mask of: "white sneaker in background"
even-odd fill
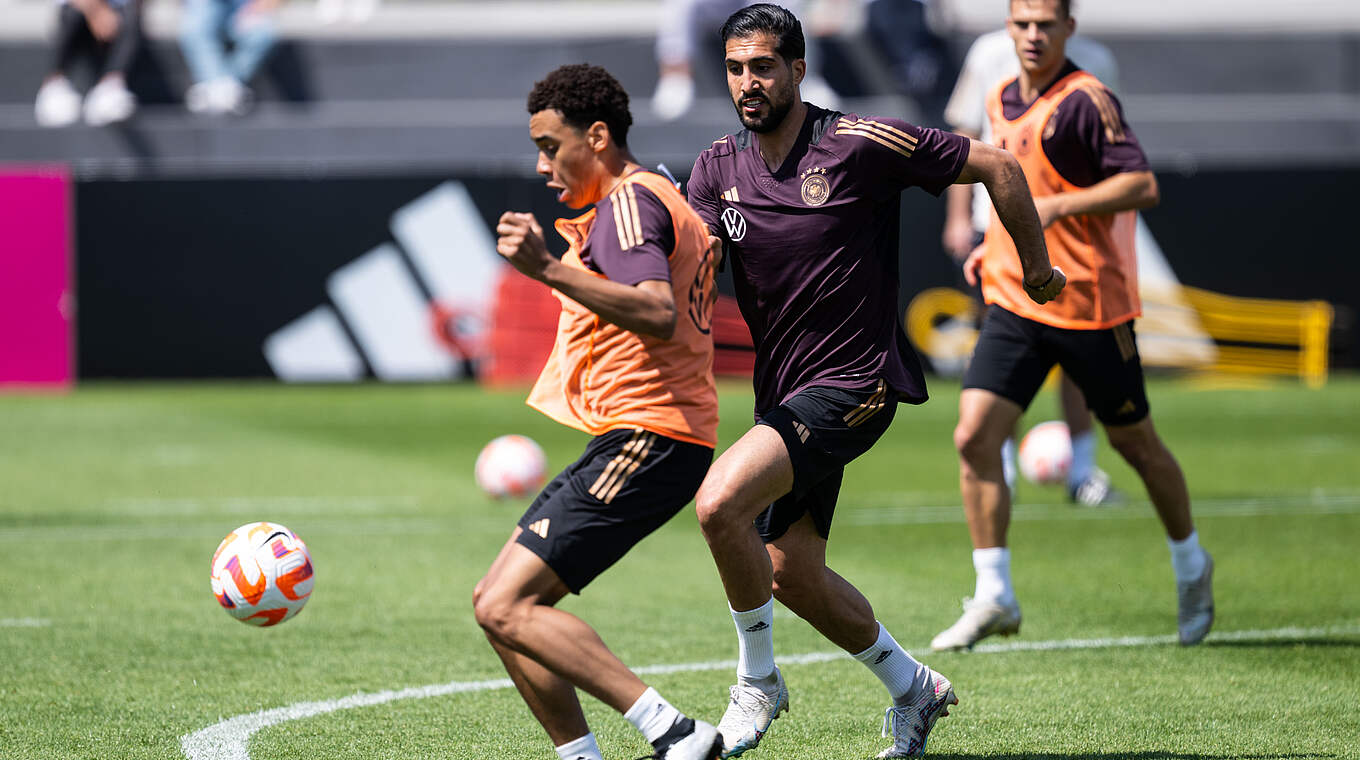
[[[212,95],[213,83],[205,81],[195,83],[188,88],[185,95],[185,104],[188,111],[197,114],[209,114],[213,112],[213,99]]]
[[[927,687],[918,698],[908,705],[891,707],[886,710],[883,727],[883,736],[893,738],[893,745],[879,754],[877,758],[898,758],[922,756],[925,752],[927,738],[937,719],[948,715],[948,707],[960,703],[950,683],[944,676],[928,668]]]
[[[1072,503],[1081,506],[1101,507],[1122,505],[1124,501],[1123,493],[1112,486],[1110,476],[1096,466],[1082,483],[1069,488],[1069,498]]]
[[[214,82],[214,105],[217,113],[228,115],[242,116],[248,113],[254,104],[254,95],[251,89],[234,78],[225,77]]]
[[[735,757],[757,746],[774,720],[789,709],[789,692],[777,667],[775,671],[776,683],[772,692],[767,693],[755,685],[739,682],[730,688],[730,702],[718,726],[723,739],[723,758]]]
[[[234,115],[239,116],[247,114],[254,103],[253,93],[248,87],[231,77],[224,77],[217,79],[197,83],[190,87],[185,96],[186,108],[193,113],[214,116]]]
[[[85,122],[89,125],[98,127],[125,121],[136,112],[136,99],[120,78],[107,78],[95,85],[86,96],[83,109]]]
[[[1184,584],[1177,583],[1178,599],[1178,634],[1180,645],[1187,646],[1198,644],[1208,634],[1214,619],[1214,603],[1212,587],[1213,561],[1211,555],[1204,551],[1205,565],[1203,571],[1197,580]]]
[[[672,121],[679,118],[689,111],[694,101],[694,81],[690,76],[683,74],[663,74],[658,81],[658,85],[652,97],[651,106],[653,113],[662,121]]]
[[[80,119],[82,98],[65,76],[59,76],[46,81],[39,90],[35,102],[35,119],[40,126],[49,128],[64,127],[75,123]]]
[[[1008,636],[1019,632],[1021,620],[1021,613],[1018,604],[1011,606],[968,598],[964,600],[964,612],[956,623],[936,636],[931,643],[931,648],[935,651],[947,651],[971,648],[976,642],[988,636],[999,634]]]

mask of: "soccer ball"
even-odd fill
[[[283,525],[269,522],[254,522],[239,527],[225,537],[213,555],[210,580],[214,596],[229,615],[248,624],[259,626],[272,626],[294,617],[305,605],[313,589],[313,569],[307,547],[299,537]]]
[[[1026,479],[1034,483],[1044,485],[1064,483],[1071,468],[1073,453],[1068,427],[1062,421],[1046,421],[1031,428],[1021,441],[1018,456],[1020,470]]]
[[[493,440],[482,449],[475,463],[475,477],[478,484],[486,493],[496,498],[513,497],[523,497],[535,492],[543,485],[546,472],[546,458],[542,449],[532,440],[525,436],[512,434],[499,437]]]

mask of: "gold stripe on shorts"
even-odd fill
[[[1131,323],[1125,322],[1111,328],[1120,352],[1122,361],[1127,362],[1131,360],[1136,354],[1136,344],[1131,329]]]
[[[614,484],[608,490],[602,498],[603,503],[609,504],[616,497],[631,476],[641,465],[648,455],[655,442],[657,436],[652,433],[646,433],[644,444],[636,454],[621,471],[619,476],[615,478]]]
[[[591,495],[605,503],[610,503],[622,488],[631,474],[635,472],[647,455],[657,435],[638,429],[606,467],[588,491]]]
[[[886,382],[880,379],[876,390],[867,400],[843,417],[848,427],[855,427],[867,421],[878,411],[883,408],[886,394]]]

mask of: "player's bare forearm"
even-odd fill
[[[634,286],[616,282],[555,262],[544,270],[541,281],[581,304],[609,322],[629,331],[667,340],[673,336],[677,320],[675,305],[670,283],[656,280],[645,281]]]
[[[1025,284],[1036,287],[1050,280],[1052,272],[1043,235],[1043,229],[1022,169],[1016,159],[1007,152],[975,140],[970,144],[970,154],[957,183],[981,182],[987,190],[1000,220],[1014,241],[1024,272]]]
[[[665,339],[673,335],[676,323],[676,311],[670,283],[651,280],[634,285],[616,282],[564,264],[548,252],[542,229],[532,214],[517,212],[504,212],[497,224],[497,252],[521,273],[546,284],[586,307],[607,321],[629,331]]]
[[[1047,223],[1066,216],[1111,214],[1124,211],[1145,209],[1157,205],[1159,201],[1159,190],[1155,175],[1149,171],[1135,171],[1116,174],[1087,188],[1058,194],[1043,200],[1052,206],[1041,214]]]

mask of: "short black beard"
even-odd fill
[[[791,110],[793,105],[793,99],[791,95],[788,99],[777,105],[768,95],[765,100],[770,106],[770,111],[766,116],[758,118],[748,118],[742,111],[739,101],[734,103],[740,121],[745,127],[753,132],[764,134],[775,131],[780,126]]]

